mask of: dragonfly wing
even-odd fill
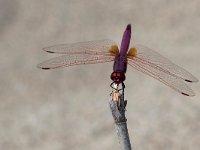
[[[155,51],[151,50],[151,49],[146,47],[142,45],[136,45],[135,47],[137,50],[137,54],[136,56],[138,60],[139,58],[142,62],[147,64],[159,70],[171,75],[182,79],[188,82],[198,82],[198,79],[191,74],[189,72],[182,68],[178,66],[172,62]]]
[[[184,95],[189,96],[194,96],[195,94],[187,85],[187,84],[182,81],[184,80],[182,80],[176,76],[173,76],[155,67],[153,67],[144,61],[136,57],[135,57],[131,59],[129,58],[128,60],[128,64],[139,71],[140,71],[162,82],[168,86]]]
[[[48,47],[42,49],[45,51],[51,53],[68,54],[85,54],[102,55],[109,55],[109,48],[110,50],[111,46],[116,45],[114,41],[107,39],[103,39],[105,40],[101,40],[91,41],[83,42],[68,44],[61,44]]]
[[[53,58],[48,60],[44,62],[39,64],[38,67],[38,68],[45,69],[53,69],[57,68],[66,67],[77,65],[86,64],[92,64],[101,63],[110,62],[114,60],[114,56],[100,56],[85,54],[73,54],[71,55],[64,55]]]

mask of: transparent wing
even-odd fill
[[[146,64],[149,64],[145,66],[149,68],[156,68],[156,69],[161,71],[169,75],[174,76],[178,78],[180,78],[188,82],[198,82],[198,79],[191,74],[189,72],[182,68],[178,66],[169,60],[158,53],[152,50],[151,49],[141,45],[136,45],[135,47],[137,50],[137,56],[136,54],[137,60]]]
[[[184,95],[189,96],[194,96],[195,94],[181,79],[174,76],[169,75],[162,71],[155,68],[149,66],[149,65],[142,62],[139,59],[135,58],[133,60],[129,59],[128,62],[128,64],[139,71],[140,71],[160,81],[167,85],[173,89],[179,92]]]
[[[116,45],[114,41],[107,39],[103,39],[105,40],[101,40],[91,41],[83,42],[68,44],[61,44],[48,47],[42,49],[45,51],[51,53],[68,54],[85,54],[102,55],[109,55],[109,49],[110,49],[112,45]]]
[[[53,69],[57,68],[66,67],[77,65],[86,64],[92,64],[101,63],[110,62],[114,60],[114,56],[104,56],[100,55],[80,54],[72,54],[70,55],[64,55],[53,58],[48,60],[44,62],[39,64],[38,67],[42,69]]]
[[[158,68],[151,65],[145,61],[139,58],[135,57],[131,59],[129,57],[128,62],[128,64],[139,71],[140,71],[162,82],[168,86],[184,95],[189,96],[194,96],[195,94],[187,85],[182,79],[178,77],[165,72],[164,69],[158,69]]]

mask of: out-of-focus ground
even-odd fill
[[[91,149],[104,150],[119,149],[116,134],[114,130],[113,121],[108,105],[109,95],[111,91],[110,85],[110,74],[112,70],[112,63],[94,65],[80,66],[47,71],[36,68],[38,63],[54,56],[41,51],[43,47],[60,43],[70,43],[74,42],[109,38],[115,40],[119,45],[124,29],[128,23],[132,23],[132,44],[141,43],[155,50],[186,69],[200,79],[200,72],[199,68],[200,60],[200,0],[194,0],[190,1],[158,0],[147,1],[135,0],[118,1],[114,0],[91,1],[87,0],[60,0],[56,1],[50,0],[36,1],[18,0],[0,0],[0,7],[0,124],[0,150],[87,150]],[[131,142],[134,149],[147,150],[200,150],[200,84],[189,84],[196,93],[196,97],[189,97],[183,96],[155,80],[129,67],[127,74],[125,97],[128,101],[127,111],[128,125]]]

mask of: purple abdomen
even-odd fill
[[[125,31],[124,32],[121,44],[120,51],[120,55],[122,56],[126,56],[127,52],[129,48],[130,41],[131,37],[131,26],[132,25],[128,24]]]
[[[128,24],[125,31],[124,32],[122,40],[119,54],[116,57],[115,55],[115,60],[113,68],[114,72],[121,72],[126,73],[127,65],[127,52],[129,47],[131,36],[131,26],[132,25]]]

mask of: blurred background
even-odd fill
[[[0,149],[5,150],[84,150],[92,149],[102,150],[120,149],[114,127],[113,119],[108,105],[109,95],[111,91],[110,84],[110,75],[112,71],[112,63],[71,67],[47,71],[36,68],[36,64],[58,55],[48,54],[41,50],[44,47],[56,44],[103,39],[108,38],[120,43],[125,28],[128,23],[132,23],[132,44],[137,43],[143,44],[155,50],[190,72],[200,79],[199,60],[200,52],[200,0],[176,0],[151,0],[147,1],[135,0],[126,0],[122,1],[110,0],[93,1],[85,0],[42,0],[0,0],[0,115]],[[128,102],[126,115],[131,142],[134,149],[147,150],[199,150],[200,146],[200,84],[189,84],[197,95],[193,97],[186,97],[174,91],[156,80],[128,67],[125,96]]]

